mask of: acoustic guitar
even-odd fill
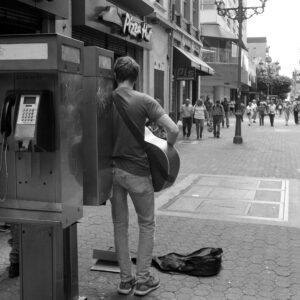
[[[145,132],[146,152],[148,157],[154,190],[156,192],[160,191],[172,185],[175,181],[177,177],[180,167],[180,158],[178,153],[175,147],[167,143],[167,141],[163,139],[157,137],[145,126]]]

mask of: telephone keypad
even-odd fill
[[[23,112],[21,116],[21,121],[26,124],[30,123],[35,122],[35,109],[33,108],[24,108]]]

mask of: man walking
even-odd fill
[[[187,138],[189,138],[191,133],[192,122],[193,114],[193,107],[191,103],[190,104],[190,99],[187,98],[185,101],[185,105],[184,103],[181,107],[181,117],[183,125],[183,137],[187,136]]]
[[[222,103],[223,109],[224,107],[225,121],[223,117],[222,121],[222,128],[224,128],[225,122],[226,120],[226,127],[229,128],[229,103],[226,97],[225,97],[223,102]]]
[[[140,296],[146,295],[160,286],[160,282],[158,278],[150,274],[150,268],[154,243],[155,222],[154,205],[154,191],[151,179],[149,164],[145,151],[125,123],[114,105],[113,110],[113,138],[114,142],[113,151],[113,195],[111,199],[111,207],[114,230],[115,247],[120,268],[120,275],[121,281],[118,287],[118,293],[125,295],[129,294],[134,288],[134,294]],[[155,122],[166,130],[167,134],[167,142],[172,145],[176,142],[179,130],[177,126],[166,113],[157,101],[146,94],[134,90],[133,88],[139,73],[139,66],[132,57],[125,56],[117,59],[114,66],[115,77],[117,82],[117,87],[114,93],[114,102],[118,101],[130,119],[133,120],[136,126],[144,136],[146,119]],[[127,199],[129,193],[138,217],[139,235],[136,271],[136,277],[132,272],[132,266],[130,256],[128,236],[129,214]]]
[[[216,104],[215,103],[212,107],[213,128],[214,137],[220,138],[220,125],[224,116],[224,111],[223,107],[220,103],[220,100],[218,100],[217,99]]]

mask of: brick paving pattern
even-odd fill
[[[300,300],[300,228],[284,222],[272,223],[230,221],[222,219],[193,218],[178,216],[169,216],[158,214],[156,240],[154,255],[163,255],[170,252],[187,253],[206,246],[222,247],[224,252],[222,271],[216,276],[204,278],[181,275],[164,274],[153,270],[161,278],[161,287],[143,298],[162,300],[168,299],[189,300],[221,300],[225,299],[250,300],[254,299],[265,300],[276,299],[281,300]],[[299,197],[300,157],[299,150],[300,128],[291,122],[289,126],[284,126],[282,119],[275,118],[275,128],[270,127],[267,119],[265,127],[259,127],[257,123],[250,127],[243,123],[242,132],[244,143],[236,146],[232,142],[234,133],[233,118],[230,128],[221,130],[221,139],[214,139],[206,130],[203,141],[194,142],[194,135],[187,141],[180,142],[177,147],[180,153],[182,165],[177,182],[178,186],[192,174],[226,175],[288,179],[294,182],[295,192],[290,197]],[[110,213],[110,204],[102,207],[84,207],[84,216],[78,225],[80,295],[87,296],[89,300],[108,299],[141,299],[132,295],[126,296],[119,296],[116,291],[119,278],[118,274],[105,272],[89,271],[94,262],[92,258],[93,249],[109,250],[113,248],[113,231]],[[0,233],[0,300],[19,300],[18,287],[18,280],[8,280],[7,275],[8,257],[9,247],[7,243],[9,233]],[[131,204],[130,230],[130,243],[133,256],[137,245],[138,228]],[[158,197],[169,197],[174,192],[171,187],[167,192],[161,192]]]

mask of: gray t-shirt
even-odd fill
[[[113,157],[114,165],[119,168],[124,170],[132,174],[140,176],[148,176],[150,173],[147,155],[129,129],[114,106],[113,115],[113,132],[114,138]],[[129,117],[144,136],[145,129],[145,125],[147,118],[151,121],[156,122],[159,118],[165,114],[165,111],[155,99],[148,95],[131,89],[126,87],[120,87],[114,91],[119,95],[118,100],[120,100],[125,111]]]

